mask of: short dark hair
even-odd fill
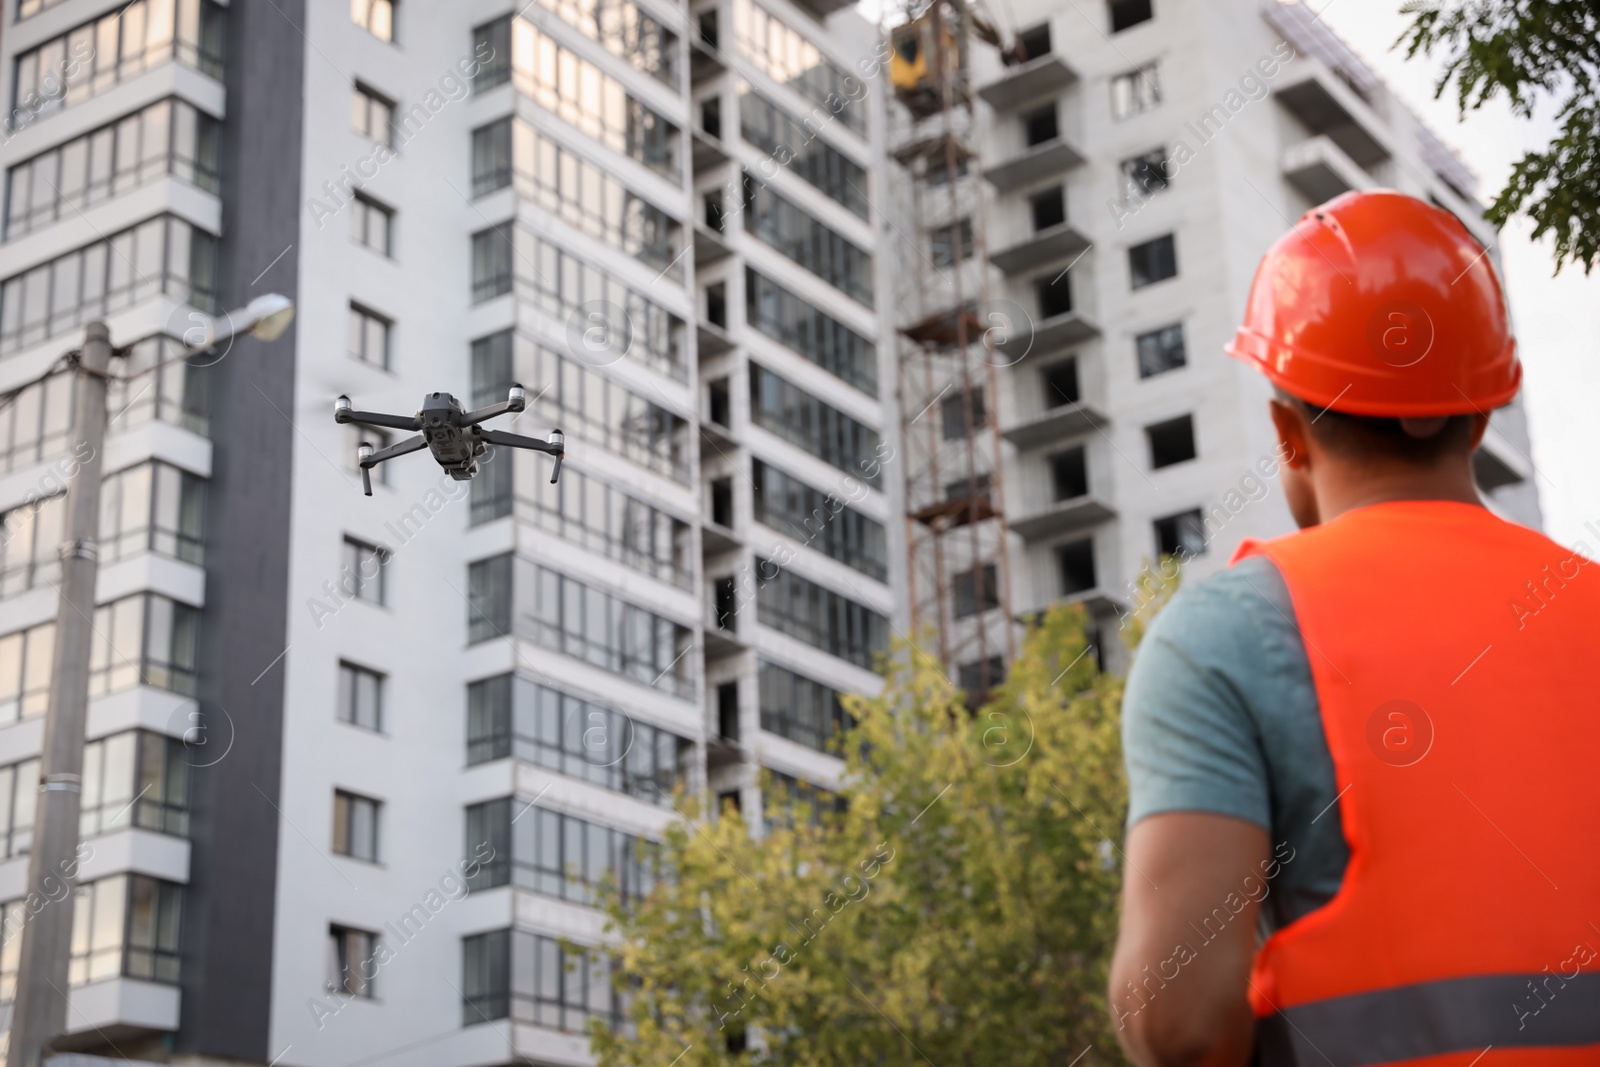
[[[1356,415],[1318,407],[1279,390],[1278,398],[1309,415],[1310,432],[1328,450],[1349,458],[1391,460],[1429,467],[1451,453],[1470,453],[1473,415],[1459,414],[1445,417],[1437,431],[1425,437],[1417,437],[1406,431],[1399,418]]]

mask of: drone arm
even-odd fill
[[[411,431],[415,431],[421,428],[420,418],[413,416],[406,416],[354,410],[348,396],[340,396],[335,403],[335,422],[341,424],[357,424],[377,427]]]
[[[381,462],[418,451],[427,446],[426,438],[419,434],[396,444],[374,451],[369,443],[363,442],[358,446],[358,464],[361,469],[364,493],[367,497],[372,495],[370,470]]]
[[[504,431],[479,429],[478,433],[483,440],[491,444],[537,451],[555,456],[555,461],[552,473],[551,484],[555,484],[558,480],[564,455],[564,437],[560,430],[552,430],[550,442]]]
[[[499,415],[511,412],[522,412],[526,406],[526,394],[521,384],[514,384],[509,388],[507,400],[465,413],[461,416],[459,423],[462,427],[475,426]]]

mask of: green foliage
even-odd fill
[[[1085,641],[1082,609],[1059,606],[1031,628],[1007,681],[976,714],[967,711],[938,666],[909,646],[896,648],[880,698],[847,698],[858,727],[843,739],[847,770],[840,811],[799,810],[759,841],[733,812],[673,826],[660,850],[668,877],[633,911],[608,907],[624,979],[635,986],[633,1037],[595,1029],[594,1046],[603,1067],[697,1067],[749,1058],[798,1067],[855,1067],[860,1064],[996,1064],[1062,1067],[1093,1045],[1083,1064],[1121,1062],[1108,1020],[1105,993],[1118,913],[1120,838],[1127,808],[1119,732],[1120,678],[1099,674]],[[749,1033],[750,1052],[729,1052],[729,1037]]]
[[[1600,4],[1585,0],[1408,0],[1400,9],[1413,20],[1396,44],[1405,44],[1408,58],[1440,48],[1446,53],[1444,69],[1436,85],[1437,97],[1454,81],[1457,104],[1463,116],[1503,92],[1515,113],[1527,117],[1541,95],[1554,100],[1562,130],[1545,150],[1524,154],[1485,215],[1497,227],[1520,211],[1534,223],[1534,236],[1554,235],[1557,272],[1569,261],[1583,264],[1587,275],[1600,257],[1600,35]]]

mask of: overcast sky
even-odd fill
[[[1501,246],[1515,329],[1525,367],[1524,400],[1528,408],[1539,494],[1548,534],[1567,545],[1585,540],[1592,556],[1600,552],[1600,352],[1600,268],[1587,278],[1580,267],[1569,266],[1554,278],[1551,241],[1531,242],[1527,223],[1515,219],[1501,233]],[[1514,117],[1502,99],[1459,121],[1453,98],[1433,99],[1433,85],[1440,65],[1437,59],[1404,60],[1403,51],[1389,49],[1407,25],[1396,0],[1316,0],[1310,6],[1461,156],[1480,178],[1479,200],[1487,203],[1502,186],[1514,162],[1526,151],[1544,148],[1558,128],[1547,112],[1529,121]]]

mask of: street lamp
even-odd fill
[[[72,898],[77,874],[82,769],[85,743],[92,619],[95,609],[102,457],[106,422],[107,371],[113,350],[107,325],[99,320],[87,324],[84,342],[72,365],[78,377],[74,424],[78,465],[67,490],[66,538],[60,546],[61,576],[52,676],[45,719],[39,790],[30,858],[18,976],[6,1060],[8,1067],[40,1067],[47,1044],[66,1029],[69,1004],[68,969],[73,918]],[[244,334],[269,342],[281,336],[294,316],[293,302],[279,294],[266,294],[218,319],[208,319],[195,338],[186,337],[185,359]]]

